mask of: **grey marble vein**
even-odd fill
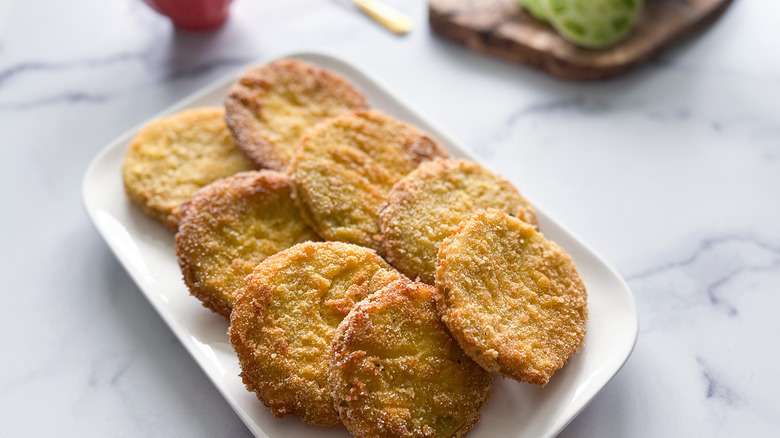
[[[706,399],[718,400],[730,406],[734,407],[740,404],[740,398],[736,391],[732,388],[720,378],[709,364],[701,357],[697,357],[696,360],[701,369],[701,373],[705,384],[705,395]]]
[[[644,334],[660,331],[667,331],[669,326],[680,327],[690,326],[694,321],[702,321],[715,316],[720,316],[738,321],[742,316],[747,296],[754,297],[755,291],[746,291],[743,286],[745,279],[754,278],[760,275],[780,275],[780,248],[771,243],[749,236],[722,236],[701,241],[684,257],[626,276],[627,281],[635,292],[639,306],[644,308],[645,316],[639,330]]]
[[[611,110],[612,106],[609,102],[594,98],[589,98],[582,95],[577,96],[541,101],[523,105],[512,112],[495,125],[485,130],[489,134],[473,142],[478,151],[489,156],[493,154],[493,150],[501,144],[514,137],[514,133],[522,119],[548,117],[552,115],[567,114],[576,115],[595,114]]]
[[[56,62],[34,61],[27,61],[12,65],[0,70],[0,88],[6,82],[16,76],[32,72],[53,73],[68,69],[85,68],[97,68],[122,63],[134,61],[147,62],[150,54],[143,52],[136,53],[122,53],[112,54],[104,57]]]
[[[55,104],[66,104],[89,103],[97,104],[105,102],[132,89],[126,89],[112,94],[102,92],[82,91],[72,91],[61,94],[41,97],[32,100],[6,101],[0,100],[0,111],[28,110]],[[185,62],[177,63],[176,67],[166,72],[161,77],[149,83],[156,84],[201,76],[215,71],[231,69],[249,62],[249,58],[225,58],[190,64]],[[2,83],[4,79],[10,79],[14,76],[34,71],[54,74],[59,70],[79,67],[96,68],[112,65],[117,62],[140,58],[129,56],[118,56],[100,60],[94,60],[84,63],[51,64],[51,65],[33,63],[18,65],[0,73],[0,96],[2,96]]]
[[[720,236],[701,241],[693,251],[687,256],[679,260],[673,261],[629,275],[625,277],[629,282],[646,278],[665,273],[670,270],[688,267],[698,261],[706,254],[718,251],[726,245],[734,243],[744,244],[766,252],[772,255],[773,259],[780,260],[780,247],[774,245],[763,241],[752,236]],[[775,267],[774,263],[770,263],[767,269],[772,269]]]
[[[28,110],[61,103],[67,104],[90,103],[103,103],[110,100],[111,96],[99,94],[91,94],[86,92],[77,91],[73,92],[67,92],[61,95],[51,96],[29,101],[11,102],[0,101],[0,111]]]

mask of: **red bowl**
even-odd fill
[[[176,27],[190,31],[203,31],[213,29],[222,25],[228,17],[229,13],[229,6],[232,0],[142,0],[157,12],[170,18]]]

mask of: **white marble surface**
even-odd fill
[[[81,204],[81,179],[90,159],[114,137],[206,84],[241,67],[291,51],[325,49],[358,61],[480,156],[606,258],[625,276],[637,299],[641,327],[636,349],[624,368],[564,432],[561,437],[776,436],[780,431],[778,390],[780,279],[780,36],[780,4],[773,0],[738,1],[715,26],[628,77],[599,84],[566,83],[527,69],[471,53],[429,34],[423,0],[389,1],[417,18],[418,28],[401,39],[372,24],[341,0],[234,1],[230,22],[212,34],[180,34],[138,0],[24,0],[15,5],[0,36],[0,160],[2,214],[0,270],[6,311],[0,320],[0,431],[2,436],[248,436],[247,430],[148,304],[89,223]]]

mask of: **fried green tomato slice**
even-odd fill
[[[290,197],[289,179],[285,174],[264,170],[240,173],[215,182],[201,189],[182,206],[182,214],[176,239],[176,253],[184,280],[190,292],[212,311],[229,318],[237,290],[243,285],[245,277],[265,258],[304,241],[321,239],[303,220],[298,208]]]
[[[377,111],[352,113],[323,122],[306,135],[297,149],[296,157],[291,167],[291,177],[295,198],[301,207],[304,218],[324,239],[347,242],[376,249],[380,246],[378,239],[379,229],[378,210],[393,185],[423,162],[446,155],[443,149],[431,139],[416,128]]]
[[[462,437],[480,420],[480,408],[487,402],[492,384],[491,376],[463,352],[441,321],[436,308],[439,295],[434,287],[420,283],[403,280],[393,283],[358,304],[340,324],[333,344],[328,379],[343,423],[355,437]]]
[[[451,229],[476,210],[491,208],[501,209],[537,227],[536,213],[530,203],[525,200],[511,183],[472,161],[447,159],[426,162],[394,185],[379,214],[382,237],[382,253],[389,262],[410,278],[418,278],[429,285],[434,283],[437,254],[442,241],[451,234]]]
[[[588,313],[586,289],[569,255],[529,225],[498,210],[479,211],[465,221],[442,244],[438,255],[436,285],[444,297],[440,306],[443,321],[468,355],[489,371],[497,371],[509,378],[545,386],[554,372],[564,366],[570,356],[578,352],[584,341]]]
[[[295,246],[266,259],[249,275],[234,304],[229,332],[231,343],[238,356],[245,385],[278,417],[290,414],[297,416],[307,423],[324,426],[338,424],[339,420],[327,381],[330,347],[338,325],[356,303],[390,283],[404,277],[370,249],[339,242],[307,242]]]
[[[212,182],[239,172],[251,170],[256,167],[239,149],[224,120],[224,110],[217,108],[198,108],[185,111],[151,122],[136,135],[129,146],[123,163],[122,174],[126,194],[145,214],[156,219],[173,231],[177,230],[182,204],[198,190]]]
[[[225,101],[226,119],[242,150],[261,167],[282,171],[286,170],[292,158],[295,147],[306,132],[320,121],[349,111],[367,109],[367,102],[362,92],[342,76],[300,60],[284,59],[252,68],[245,72],[231,88]]]
[[[624,40],[630,35],[644,5],[644,0],[538,0],[544,10],[543,15],[561,36],[573,43],[586,48],[599,49],[607,48]]]

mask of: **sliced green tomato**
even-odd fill
[[[538,20],[546,22],[548,21],[545,14],[545,10],[542,4],[542,0],[517,0],[520,5],[535,18]]]
[[[644,4],[644,0],[539,0],[540,5],[544,8],[544,13],[550,23],[561,36],[573,43],[588,48],[604,48],[617,44],[629,36]]]

